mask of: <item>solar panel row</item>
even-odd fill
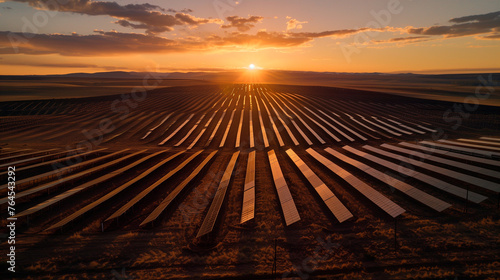
[[[268,153],[268,157],[271,168],[272,174],[280,203],[284,217],[286,225],[290,225],[300,220],[300,217],[287,184],[284,177],[274,150],[270,150]]]
[[[336,218],[341,223],[353,217],[352,213],[348,210],[319,177],[311,170],[293,150],[289,149],[286,152],[304,176],[312,186],[324,202],[325,204]],[[309,149],[307,151],[314,154],[315,150]]]
[[[247,162],[247,166],[245,180],[243,199],[242,211],[240,223],[244,223],[254,218],[255,208],[255,160],[256,152],[252,150],[249,154]]]
[[[219,213],[222,206],[229,183],[240,152],[238,151],[233,154],[220,182],[207,214],[197,234],[197,238],[205,235],[211,232],[214,227]]]

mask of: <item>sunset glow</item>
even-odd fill
[[[330,72],[404,72],[433,73],[498,71],[500,66],[495,58],[499,52],[500,2],[496,1],[395,1],[380,0],[372,1],[302,1],[291,3],[287,1],[244,1],[216,6],[219,1],[129,1],[67,1],[57,6],[46,6],[42,0],[12,0],[0,2],[1,16],[0,44],[2,49],[0,74],[61,74],[74,72],[137,71],[212,71],[241,69],[241,61],[247,61],[248,69],[263,69]]]

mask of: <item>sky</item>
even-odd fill
[[[211,71],[245,69],[252,63],[259,69],[330,72],[447,73],[500,72],[500,0],[355,0],[351,1],[329,0],[276,0],[272,1],[254,0],[177,0],[163,1],[157,0],[137,1],[47,0],[0,0],[0,75],[62,74],[80,72],[127,71]]]

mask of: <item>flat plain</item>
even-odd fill
[[[168,86],[132,94],[115,94],[123,91],[113,87],[113,94],[102,96],[103,82],[96,82],[97,93],[87,79],[70,99],[71,86],[62,87],[57,83],[58,93],[50,98],[13,98],[0,103],[0,186],[2,210],[7,208],[7,166],[16,166],[17,276],[32,279],[56,277],[62,279],[110,279],[117,276],[146,279],[272,279],[274,263],[277,276],[285,278],[380,279],[481,279],[498,277],[500,248],[499,208],[500,114],[498,107],[428,99],[348,88],[250,83],[227,84],[175,81]],[[7,211],[2,211],[2,228],[6,228]],[[139,83],[129,81],[126,86],[132,88]]]

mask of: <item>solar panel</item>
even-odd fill
[[[383,130],[393,135],[398,136],[402,136],[402,134],[395,132],[383,126],[373,122],[358,114],[359,117],[366,122]]]
[[[326,204],[326,200],[330,200],[327,206],[340,223],[354,216],[351,213],[340,201],[333,193],[323,182],[302,160],[293,150],[289,149],[286,152],[292,160],[309,182],[318,194]]]
[[[194,115],[195,114],[191,114],[181,125],[166,138],[161,142],[157,145],[163,145],[169,140],[173,137],[189,122]]]
[[[422,173],[382,159],[367,153],[360,151],[349,146],[345,146],[342,148],[348,151],[373,162],[402,174],[416,179],[444,191],[454,195],[465,199],[468,197],[469,200],[475,203],[480,203],[488,197],[469,191],[468,195],[466,190],[453,185],[446,182],[427,175]]]
[[[338,142],[340,142],[340,140],[337,136],[332,133],[325,127],[308,115],[303,112],[300,108],[291,102],[289,102],[291,105],[304,115],[310,120],[323,130],[326,133],[331,137]]]
[[[277,117],[280,121],[290,137],[294,144],[295,145],[299,145],[299,143],[294,135],[286,123],[281,117],[277,110],[275,109],[270,100],[266,95],[265,97],[272,109],[275,113]]]
[[[210,145],[211,142],[215,136],[225,116],[226,112],[226,110],[224,110],[222,114],[213,131],[205,145],[206,146]]]
[[[58,195],[24,211],[14,216],[16,217],[21,217],[35,213],[48,207],[77,193],[97,184],[104,182],[120,175],[124,172],[128,171],[151,157],[152,156],[145,157],[135,162],[117,170],[110,172],[105,175],[98,178],[66,191]],[[142,150],[115,160],[111,162],[105,164],[88,170],[75,175],[75,177],[82,177],[93,172],[95,172],[117,164],[137,155],[144,153],[147,150]],[[32,189],[22,193],[22,196],[26,196],[44,189],[49,189],[47,188],[36,188],[37,190]],[[58,182],[63,181],[59,180]]]
[[[60,149],[54,148],[52,149],[51,149],[40,151],[15,155],[10,156],[3,158],[0,159],[2,161],[8,161],[15,160],[17,159],[35,155],[42,154],[54,151]]]
[[[403,124],[400,122],[387,118],[384,118],[387,120],[400,126],[401,127],[402,127],[408,130],[412,131],[416,133],[423,134],[425,134],[425,132],[413,128]]]
[[[395,146],[387,144],[384,144],[380,146],[396,151],[413,156],[417,156],[423,159],[441,163],[444,164],[455,167],[481,174],[493,177],[500,179],[500,172],[464,163],[452,160],[450,160],[431,155]]]
[[[327,148],[324,150],[341,160],[361,170],[375,178],[385,183],[409,196],[414,199],[430,207],[439,212],[444,210],[451,206],[451,205],[426,193],[391,176],[385,173],[379,171],[367,165],[353,159],[330,148]]]
[[[271,123],[271,125],[277,138],[278,142],[280,146],[284,146],[284,142],[283,141],[280,133],[274,121],[270,111],[267,106],[265,101],[264,103],[263,101],[264,107],[265,107],[267,112],[268,112],[268,116]]]
[[[321,144],[325,144],[326,143],[316,132],[316,131],[311,128],[298,114],[294,111],[283,101],[282,100],[283,105],[295,116],[293,117],[299,119],[302,123],[318,140]],[[302,131],[297,125],[296,127],[304,138],[305,134]],[[310,140],[308,141],[309,145],[312,145],[312,143]],[[307,137],[303,139],[308,139]]]
[[[354,176],[350,173],[329,160],[310,148],[305,150],[316,159],[325,165],[329,169],[348,183],[353,187],[376,205],[383,210],[392,217],[396,217],[405,212],[405,210],[371,187]]]
[[[230,120],[229,121],[226,127],[226,129],[224,133],[223,137],[220,143],[219,148],[223,147],[227,138],[229,132],[234,118],[234,113],[235,115],[236,110],[233,110],[231,114]]]
[[[186,134],[182,139],[173,146],[180,146],[191,134],[199,125],[204,117],[206,116],[204,115],[202,115],[198,121],[195,124]]]
[[[244,189],[242,211],[241,219],[240,223],[243,223],[254,218],[255,202],[255,157],[256,151],[250,152],[248,157],[246,173]]]
[[[358,137],[362,140],[366,141],[367,139],[367,138],[361,135],[355,131],[346,126],[337,120],[327,114],[321,110],[317,110],[321,113],[333,121],[337,124],[345,129],[351,133]],[[354,141],[354,138],[353,140],[350,141]]]
[[[80,217],[89,211],[97,207],[117,194],[132,185],[139,181],[148,175],[155,170],[160,166],[163,165],[163,161],[154,166],[117,188],[95,201],[78,210],[78,211],[73,213],[69,216],[49,227],[46,231],[49,231],[58,228],[62,227]],[[147,159],[151,158],[163,153],[167,152],[169,150],[165,150],[157,152],[151,155],[146,158]]]
[[[269,96],[284,113],[286,115],[297,130],[308,144],[310,145],[314,144],[312,142],[306,135],[302,130],[297,124],[294,120],[292,116],[287,113],[284,109],[276,100],[273,96]]]
[[[373,119],[392,129],[400,132],[404,134],[410,135],[414,133],[412,133],[407,131],[399,128],[387,123],[388,122],[385,122],[374,116],[372,116]]]
[[[167,180],[171,177],[191,161],[195,157],[204,150],[200,150],[192,155],[178,166],[174,169],[169,172],[164,176],[150,186],[134,197],[134,198],[124,205],[104,221],[106,222],[116,218],[122,215],[137,203],[141,200],[158,186]],[[164,163],[168,162],[180,155],[186,151],[182,151],[170,156],[164,160]]]
[[[277,158],[273,149],[268,152],[268,157],[270,164],[275,186],[277,191],[285,221],[287,226],[292,224],[300,220],[300,216],[299,215],[292,197],[283,175]]]
[[[250,148],[253,148],[255,146],[254,139],[253,123],[252,116],[252,109],[250,109],[249,112],[249,132]]]
[[[3,168],[9,166],[16,166],[16,169],[20,168],[20,167],[31,163],[35,163],[40,161],[44,161],[51,158],[55,156],[59,156],[59,155],[75,153],[82,148],[77,148],[79,149],[75,149],[54,153],[53,153],[45,155],[23,159],[12,162],[12,161],[9,162],[4,164],[0,164],[0,168]]]
[[[472,139],[466,139],[460,138],[462,139],[457,139],[458,141],[462,141],[474,143],[488,145],[485,147],[488,147],[492,145],[495,146],[500,146],[500,143],[488,141]]]
[[[379,149],[368,145],[363,146],[363,148],[377,153],[400,161],[409,163],[413,165],[435,172],[437,172],[443,175],[463,181],[495,192],[500,192],[500,184],[465,174],[461,173],[448,169],[436,166],[425,162],[402,156]]]
[[[263,139],[264,145],[265,147],[269,147],[269,142],[267,136],[267,135],[263,121],[261,112],[260,107],[257,101],[254,103],[257,105],[259,118],[261,131]]]
[[[53,170],[45,173],[36,175],[28,178],[16,181],[16,188],[34,183],[38,183],[44,181],[60,178],[64,175],[76,170],[80,169],[86,166],[91,166],[91,165],[102,161],[106,159],[111,158],[124,152],[130,149],[126,149],[119,151],[90,160],[67,166],[63,165],[65,167],[59,168],[57,166],[53,166]],[[86,155],[100,151],[105,150],[105,148],[91,152],[85,153]],[[0,186],[0,190],[6,189],[8,184]],[[19,198],[19,192],[15,197]]]
[[[227,167],[220,182],[207,214],[197,234],[197,238],[207,234],[211,232],[214,227],[223,202],[225,197],[226,192],[229,185],[230,179],[232,175],[234,167],[238,158],[240,152],[238,151],[233,154]]]
[[[346,134],[335,126],[317,114],[315,112],[304,106],[304,108],[310,112],[312,114],[321,120],[336,131],[347,139],[351,141],[355,141],[353,138]]]
[[[438,142],[455,145],[470,147],[483,149],[495,151],[500,151],[500,148],[482,145],[470,144],[461,142],[446,140],[438,140]],[[500,156],[500,153],[490,152],[490,155],[493,155]]]
[[[151,213],[140,225],[141,227],[146,225],[156,220],[170,205],[178,196],[185,188],[201,171],[215,155],[218,151],[213,151],[197,166],[193,172],[176,187],[169,194]]]
[[[488,137],[480,137],[480,139],[491,141],[500,141],[500,138]]]
[[[171,113],[165,117],[158,125],[150,129],[141,139],[142,140],[143,140],[148,137],[151,133],[163,124],[163,123],[169,119],[169,117],[174,113]]]
[[[242,108],[241,112],[239,124],[237,132],[235,147],[237,148],[240,147],[241,134],[243,121],[244,115],[244,111]],[[246,99],[243,99],[243,103],[244,101]]]

